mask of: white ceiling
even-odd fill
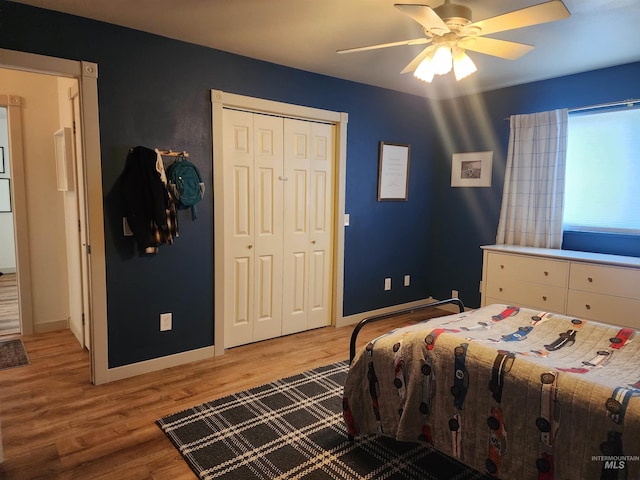
[[[452,74],[436,78],[432,84],[426,84],[401,71],[425,46],[404,46],[340,55],[335,50],[422,37],[421,26],[394,7],[394,0],[62,0],[13,0],[22,3],[103,21],[308,71],[432,98],[443,98],[479,91],[483,91],[632,62],[640,60],[640,0],[563,0],[572,15],[564,20],[495,34],[490,37],[534,45],[533,51],[514,61],[468,52],[478,66],[478,72],[457,83]],[[473,10],[473,22],[540,3],[544,0],[454,0]],[[440,5],[443,0],[417,0],[432,7]],[[408,3],[412,0],[395,0]]]

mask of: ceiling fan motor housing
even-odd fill
[[[467,25],[471,23],[472,17],[471,9],[462,5],[450,3],[450,1],[446,0],[443,4],[433,9],[438,16],[444,21],[451,30],[458,31]]]

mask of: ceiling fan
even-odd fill
[[[417,22],[422,26],[424,37],[402,41],[338,50],[337,53],[349,53],[405,45],[430,44],[405,67],[401,73],[413,72],[417,78],[431,83],[435,74],[444,75],[453,69],[457,81],[476,71],[476,66],[465,52],[467,50],[511,60],[515,60],[532,50],[534,46],[515,42],[485,37],[485,35],[516,29],[563,19],[569,17],[570,13],[561,0],[552,0],[472,23],[471,9],[465,6],[453,3],[449,0],[445,0],[442,5],[432,8],[426,5],[410,4],[395,4],[394,6]]]

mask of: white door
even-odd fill
[[[332,254],[333,186],[334,138],[332,125],[289,119],[285,119],[284,134],[284,176],[287,180],[284,186],[284,275],[283,280],[285,296],[283,300],[283,335],[328,325],[330,321],[330,295]]]
[[[311,124],[311,169],[310,234],[311,238],[310,253],[309,315],[307,328],[311,329],[329,325],[331,321],[331,294],[330,287],[332,283],[334,206],[333,173],[335,147],[334,142],[334,125],[315,123]]]
[[[84,348],[90,349],[91,340],[90,337],[90,324],[91,320],[90,309],[90,296],[89,267],[87,246],[89,245],[87,231],[86,204],[84,161],[82,142],[80,107],[78,87],[77,82],[73,88],[70,97],[72,103],[75,164],[75,179],[78,220],[79,249],[80,267],[80,275],[82,304],[81,321],[82,339],[78,339]]]
[[[225,109],[223,122],[225,205],[224,215],[228,222],[225,226],[225,314],[225,346],[231,347],[281,335],[282,273],[282,118]]]
[[[254,251],[255,266],[254,279],[255,290],[254,319],[255,323],[253,340],[256,341],[281,336],[282,286],[282,249],[283,219],[282,215],[283,203],[282,183],[283,167],[282,163],[283,149],[283,118],[254,114],[254,190],[255,194],[254,217],[255,246]]]

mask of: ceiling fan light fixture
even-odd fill
[[[444,75],[450,72],[452,68],[453,62],[452,54],[451,49],[449,45],[441,44],[443,45],[438,46],[431,60],[431,66],[435,74],[440,75]]]
[[[414,76],[420,80],[424,81],[428,83],[431,83],[434,77],[435,73],[432,66],[432,56],[430,55],[423,60],[418,66],[414,72]]]
[[[470,57],[466,54],[464,50],[459,50],[453,59],[453,68],[455,77],[457,81],[459,81],[477,71],[477,67],[476,66]]]
[[[435,75],[445,75],[453,69],[456,80],[460,81],[478,70],[472,59],[465,53],[465,49],[472,51],[505,59],[515,60],[533,49],[533,46],[510,41],[487,37],[486,35],[513,30],[568,18],[571,14],[561,0],[547,0],[542,3],[512,11],[472,23],[472,13],[469,7],[454,3],[450,0],[443,0],[443,4],[433,8],[427,5],[398,3],[394,6],[421,25],[424,36],[416,39],[338,50],[338,53],[357,52],[404,45],[431,44],[416,56],[411,61],[401,72],[402,74],[413,71],[415,77],[426,82],[431,82]]]

